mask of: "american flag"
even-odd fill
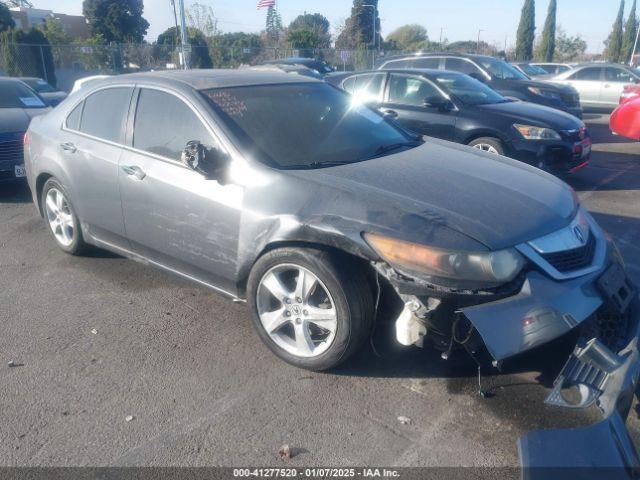
[[[276,5],[276,0],[259,0],[257,6],[258,9],[270,7],[275,7]]]

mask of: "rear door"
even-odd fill
[[[135,111],[130,120],[129,148],[124,152],[120,162],[120,184],[126,232],[135,252],[166,267],[226,291],[233,292],[237,254],[237,246],[243,190],[241,186],[221,183],[216,179],[207,179],[181,162],[181,154],[188,142],[197,140],[206,147],[224,150],[217,136],[195,104],[179,93],[143,86],[135,95]]]
[[[581,104],[586,105],[598,106],[602,104],[601,96],[602,80],[602,67],[595,66],[593,67],[586,67],[579,70],[570,75],[565,83],[570,85],[577,89],[580,95]]]
[[[625,85],[636,83],[637,78],[631,74],[628,70],[617,67],[604,67],[604,81],[601,92],[601,102],[609,106],[615,107],[619,104],[620,96],[622,95]]]
[[[422,77],[415,75],[400,73],[390,73],[387,90],[385,96],[385,101],[382,107],[383,112],[395,117],[404,127],[416,133],[449,140],[453,140],[457,110],[445,111],[435,107],[429,107],[424,104],[429,99],[439,99],[446,100],[443,94],[433,84]]]
[[[90,95],[73,109],[65,121],[57,147],[64,159],[72,185],[71,192],[79,217],[91,235],[103,241],[122,247],[128,247],[125,237],[118,180],[118,164],[124,142],[124,131],[134,87],[124,86],[114,86],[100,89]]]

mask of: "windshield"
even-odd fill
[[[542,68],[539,67],[534,65],[528,64],[519,64],[520,67],[524,72],[525,73],[530,76],[543,75],[548,75],[548,72]]]
[[[45,81],[41,79],[30,79],[28,80],[23,80],[26,84],[37,92],[42,93],[55,92],[55,89]]]
[[[418,141],[400,128],[387,121],[381,114],[353,101],[352,97],[343,91],[324,83],[302,83],[213,89],[202,92],[226,125],[235,135],[246,151],[262,161],[278,168],[317,168],[345,163],[352,163],[383,155],[403,149],[417,146]]]
[[[477,105],[501,103],[507,101],[504,97],[483,83],[467,75],[448,73],[443,73],[433,77],[438,86],[448,94],[455,97],[465,104],[470,105]]]
[[[44,108],[46,106],[39,96],[23,83],[16,81],[7,81],[1,83],[0,90],[0,108]]]
[[[526,76],[514,67],[502,60],[489,57],[481,57],[476,60],[479,64],[489,72],[491,76],[499,79],[510,80],[527,80]]]

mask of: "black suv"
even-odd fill
[[[452,53],[430,53],[409,55],[401,57],[387,58],[380,64],[379,69],[423,68],[456,71],[467,74],[485,83],[498,92],[507,97],[513,97],[522,100],[547,106],[567,112],[582,119],[582,111],[578,92],[574,88],[531,79],[511,65],[502,60],[488,56]]]

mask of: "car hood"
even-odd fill
[[[21,132],[26,132],[32,118],[45,113],[50,110],[47,108],[36,108],[32,109],[12,108],[0,108],[0,133]]]
[[[482,105],[477,106],[478,109],[484,112],[501,115],[510,118],[516,123],[525,123],[537,126],[549,127],[555,130],[571,130],[578,129],[584,126],[582,122],[574,116],[556,109],[532,103],[519,101],[511,101],[502,103]]]
[[[68,95],[66,92],[58,91],[54,91],[56,92],[48,92],[40,93],[41,97],[48,101],[53,101],[56,105],[65,99]]]
[[[342,217],[379,228],[408,241],[421,242],[444,248],[455,246],[443,244],[447,237],[441,230],[453,230],[474,241],[475,248],[481,248],[477,242],[492,250],[509,247],[541,236],[566,226],[572,217],[576,207],[573,193],[568,186],[551,175],[516,161],[456,144],[429,138],[424,145],[392,155],[347,165],[306,171],[288,171],[292,175],[308,181],[322,184],[317,190],[324,198],[321,203],[341,203]],[[349,194],[338,196],[336,189]]]

